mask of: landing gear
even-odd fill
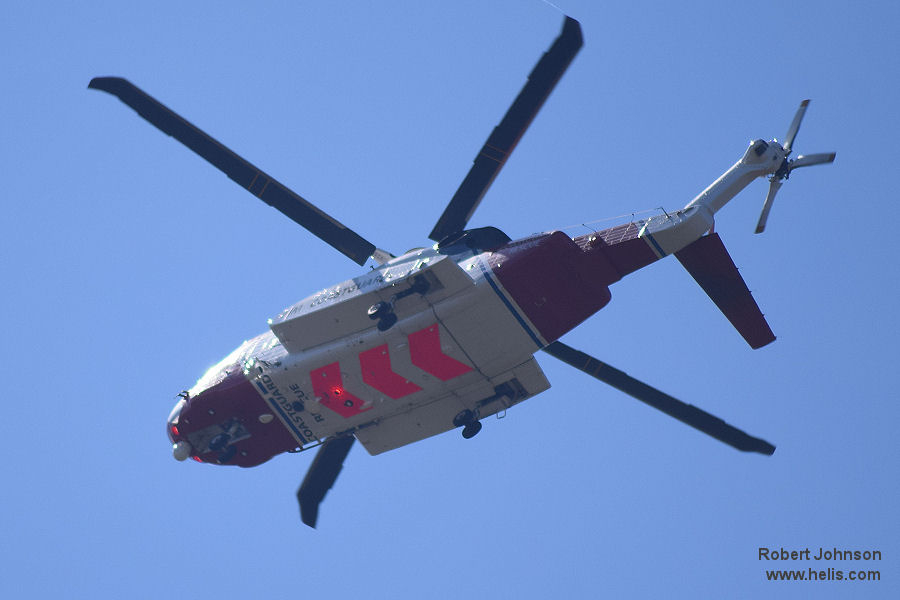
[[[467,409],[455,415],[453,422],[454,426],[459,427],[463,426],[462,436],[466,439],[470,439],[476,435],[482,428],[482,425],[478,419],[477,413]]]
[[[230,440],[230,435],[227,433],[221,433],[212,438],[208,445],[210,451],[217,451],[223,448],[227,445]]]
[[[237,447],[232,443],[239,435],[239,431],[241,427],[239,419],[232,419],[223,425],[223,431],[212,438],[208,444],[208,450],[212,452],[217,452],[217,462],[220,464],[226,464],[236,455]]]
[[[217,462],[220,464],[225,464],[233,458],[237,451],[237,446],[231,445],[224,449],[217,457]]]
[[[382,301],[375,304],[370,307],[367,312],[369,318],[373,320],[381,319],[386,315],[392,312],[393,307],[391,303]]]
[[[475,421],[468,424],[463,428],[462,434],[463,438],[467,439],[471,439],[473,437],[482,429],[482,425],[480,421]]]
[[[378,330],[383,332],[388,330],[397,322],[398,318],[393,311],[393,302],[386,302],[382,301],[375,304],[370,307],[367,312],[370,319],[378,321],[377,326]]]
[[[389,313],[379,320],[377,324],[377,329],[383,332],[389,329],[397,322],[398,318],[395,313]]]
[[[398,300],[416,294],[424,296],[430,290],[430,284],[426,278],[421,275],[417,275],[413,280],[409,288],[399,292],[391,297],[390,301],[381,301],[369,307],[367,313],[369,318],[378,321],[377,326],[378,330],[384,332],[391,328],[399,320],[394,311],[394,303]]]

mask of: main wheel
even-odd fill
[[[369,307],[367,313],[370,319],[375,320],[381,319],[382,317],[391,312],[392,308],[391,304],[388,302],[381,301]]]
[[[377,329],[382,332],[386,331],[392,327],[397,322],[398,318],[395,313],[391,312],[392,313],[388,313],[381,317],[377,324]]]
[[[476,435],[482,429],[482,425],[479,421],[475,421],[468,424],[463,428],[462,435],[465,439],[470,439]]]
[[[453,420],[453,426],[458,427],[464,426],[476,421],[474,413],[470,409],[465,409],[456,415]]]

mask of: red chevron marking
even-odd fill
[[[394,372],[391,367],[388,345],[384,344],[358,354],[362,373],[362,378],[365,383],[393,399],[398,399],[421,390],[419,386],[409,381],[402,376]]]
[[[444,381],[449,380],[471,371],[471,367],[443,353],[441,347],[438,324],[436,323],[424,329],[408,335],[412,363],[423,370]]]

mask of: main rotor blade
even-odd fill
[[[345,459],[355,439],[352,435],[348,435],[328,439],[318,451],[297,493],[302,522],[311,527],[315,528],[317,520],[319,507],[326,494],[334,484],[341,470]]]
[[[785,150],[786,156],[790,154],[794,140],[799,130],[800,125],[804,116],[810,101],[811,100],[807,99],[802,101],[786,134],[785,138],[785,142],[782,147]]]
[[[791,170],[802,167],[831,163],[835,160],[836,153],[813,153],[815,154],[803,155],[799,155],[795,160],[791,161],[790,166]]]
[[[225,146],[125,79],[116,77],[99,77],[91,80],[88,87],[105,91],[116,96],[146,120],[168,135],[172,136],[220,170],[238,184],[362,266],[375,250],[375,246]]]
[[[783,184],[783,180],[772,180],[760,216],[758,223],[755,230],[756,235],[762,233],[765,229],[768,217],[774,201],[774,199],[778,191]]]
[[[543,349],[547,353],[607,384],[679,420],[688,425],[721,441],[741,451],[772,455],[776,447],[761,439],[753,437],[718,418],[692,405],[680,401],[652,387],[601,361],[558,341],[552,343]]]
[[[528,80],[498,126],[494,129],[474,161],[473,165],[428,237],[438,242],[453,234],[463,231],[484,195],[547,98],[583,44],[583,40],[579,23],[570,17],[566,17],[560,34],[529,75]]]

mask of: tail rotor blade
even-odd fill
[[[297,493],[302,522],[315,529],[319,507],[325,496],[334,484],[343,466],[344,461],[355,439],[352,435],[329,438],[319,449]]]
[[[803,118],[809,104],[810,100],[807,99],[802,101],[786,134],[785,138],[785,142],[782,146],[785,151],[786,155],[790,154],[794,140],[799,130]]]
[[[542,350],[593,377],[663,412],[700,431],[741,451],[773,455],[775,447],[764,440],[755,437],[694,406],[678,400],[648,385],[601,361],[558,341],[552,343]]]
[[[760,234],[765,230],[766,224],[775,196],[783,183],[783,180],[773,180],[770,184],[769,190],[757,225],[755,231],[756,234]]]
[[[834,161],[837,153],[815,153],[817,154],[802,155],[798,156],[795,160],[791,161],[790,167],[792,170],[796,168],[830,163]]]

